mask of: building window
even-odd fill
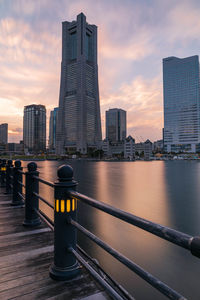
[[[71,48],[70,59],[72,60],[77,58],[77,36],[76,32],[72,32],[71,34],[70,32],[70,42]]]
[[[92,47],[92,36],[87,33],[86,34],[86,58],[88,61],[92,61],[93,54]]]

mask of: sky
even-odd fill
[[[111,108],[121,108],[127,111],[127,135],[132,135],[137,142],[149,139],[153,141],[162,138],[163,112],[162,59],[170,56],[185,57],[199,54],[200,46],[200,0],[80,0],[0,0],[0,123],[8,123],[9,129],[9,142],[17,142],[23,138],[23,109],[25,105],[34,104],[44,104],[47,109],[47,122],[51,110],[58,105],[60,78],[61,50],[61,22],[66,21],[73,21],[81,11],[86,15],[87,23],[98,25],[98,62],[102,131],[105,138],[105,111]]]

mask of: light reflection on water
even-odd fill
[[[143,218],[165,225],[192,235],[198,235],[200,226],[200,203],[199,199],[200,191],[200,164],[194,161],[142,162],[101,162],[69,161],[68,163],[74,167],[74,178],[79,182],[78,191],[85,194]],[[79,202],[78,207],[78,216],[79,222],[119,251],[181,293],[189,299],[200,300],[200,293],[198,288],[200,273],[200,261],[185,250],[169,243],[115,218]],[[92,256],[98,259],[102,266],[109,272],[138,299],[167,299],[115,260],[111,256],[80,234],[78,236],[79,244]],[[37,162],[41,178],[52,181],[56,180],[56,169],[64,162],[50,161]],[[40,193],[53,204],[53,189],[40,183]],[[42,209],[53,218],[52,210],[43,205]],[[27,162],[22,163],[25,167]]]

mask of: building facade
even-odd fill
[[[156,152],[162,152],[163,150],[163,140],[158,140],[154,142],[153,145],[153,151]]]
[[[87,154],[88,148],[99,148],[102,139],[100,113],[98,78],[97,53],[97,26],[86,23],[86,16],[82,13],[77,16],[77,20],[72,22],[62,22],[62,51],[61,74],[58,118],[56,140],[56,154],[63,154],[72,151],[76,151]]]
[[[23,136],[24,148],[25,152],[36,153],[41,153],[45,151],[46,149],[46,109],[44,105],[37,105],[33,104],[24,107],[23,131]]]
[[[8,124],[6,123],[2,123],[4,124],[0,124],[0,144],[4,144],[4,145],[8,143]]]
[[[126,137],[126,111],[122,110],[123,109],[113,108],[115,109],[110,109],[107,111],[106,112],[106,138],[111,142],[117,142],[124,141]]]
[[[163,59],[163,83],[164,105],[164,152],[196,152],[200,147],[200,88],[199,65],[199,59],[197,55],[181,59],[176,57],[170,57]]]
[[[124,158],[132,160],[135,159],[135,140],[132,136],[128,136],[125,140],[124,145]]]
[[[54,108],[54,110],[50,112],[49,129],[49,150],[54,152],[56,148],[56,127],[58,120],[58,108]]]
[[[135,146],[135,154],[141,156],[143,156],[144,159],[149,160],[152,156],[152,147],[153,149],[152,142],[148,139],[144,142],[136,143]]]

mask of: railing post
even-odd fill
[[[67,220],[71,218],[76,221],[77,216],[76,212],[77,208],[76,200],[69,197],[68,192],[70,190],[76,190],[77,182],[73,180],[73,169],[68,165],[63,165],[58,168],[57,174],[58,176],[58,181],[55,182],[55,187],[54,194],[55,198],[54,221],[54,262],[50,268],[50,277],[56,280],[63,280],[70,279],[78,275],[79,271],[79,266],[77,261],[74,255],[68,251],[69,246],[76,249],[77,238],[77,234],[76,230]]]
[[[28,226],[31,227],[37,226],[41,224],[41,221],[36,212],[37,209],[38,211],[39,205],[39,200],[37,196],[33,194],[35,193],[39,193],[39,181],[32,176],[39,176],[39,172],[37,170],[37,164],[34,162],[32,162],[27,165],[28,170],[25,175],[25,184],[26,188],[25,197],[25,219],[23,223],[24,226]]]
[[[6,194],[10,194],[12,189],[11,188],[11,180],[10,176],[11,176],[13,164],[12,166],[12,160],[8,160],[7,162],[6,171]]]
[[[20,194],[22,194],[22,185],[18,182],[22,182],[22,174],[18,171],[22,171],[24,169],[21,166],[21,162],[20,160],[16,160],[14,164],[16,166],[13,169],[13,197],[11,205],[14,206],[23,206],[24,204],[24,203],[21,198]]]
[[[1,187],[5,187],[6,185],[6,159],[3,159],[1,165]]]

